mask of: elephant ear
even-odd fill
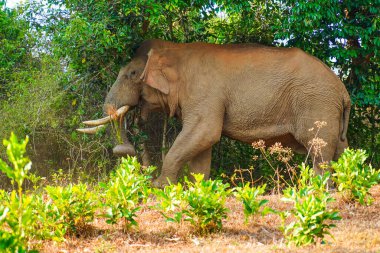
[[[168,95],[172,87],[177,80],[178,76],[174,67],[171,63],[169,58],[157,50],[151,49],[148,54],[148,59],[144,71],[140,77],[145,83],[154,88],[162,92],[163,94]]]

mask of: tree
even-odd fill
[[[11,87],[9,87],[8,83],[11,79],[12,74],[28,63],[31,56],[30,46],[27,40],[25,40],[25,34],[29,27],[26,21],[18,19],[18,10],[6,8],[4,0],[0,0],[0,100],[6,100],[10,95],[10,91]]]

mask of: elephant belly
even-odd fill
[[[274,125],[263,124],[263,126],[257,125],[259,123],[247,122],[244,124],[235,124],[236,122],[232,123],[228,121],[224,123],[223,131],[223,135],[231,138],[237,140],[250,144],[255,141],[264,140],[266,144],[266,146],[270,146],[279,141],[284,147],[289,147],[298,153],[306,153],[306,148],[296,140],[291,132],[290,126],[285,124],[272,124]],[[239,127],[241,126],[252,126],[250,127]]]

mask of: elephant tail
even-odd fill
[[[341,126],[342,126],[341,135],[340,137],[341,141],[345,141],[346,139],[347,132],[349,120],[351,106],[351,102],[348,93],[347,96],[344,96],[343,101],[343,110]]]

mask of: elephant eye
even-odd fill
[[[130,72],[127,72],[124,76],[125,79],[129,79],[134,78],[136,74],[136,70],[134,70]]]

